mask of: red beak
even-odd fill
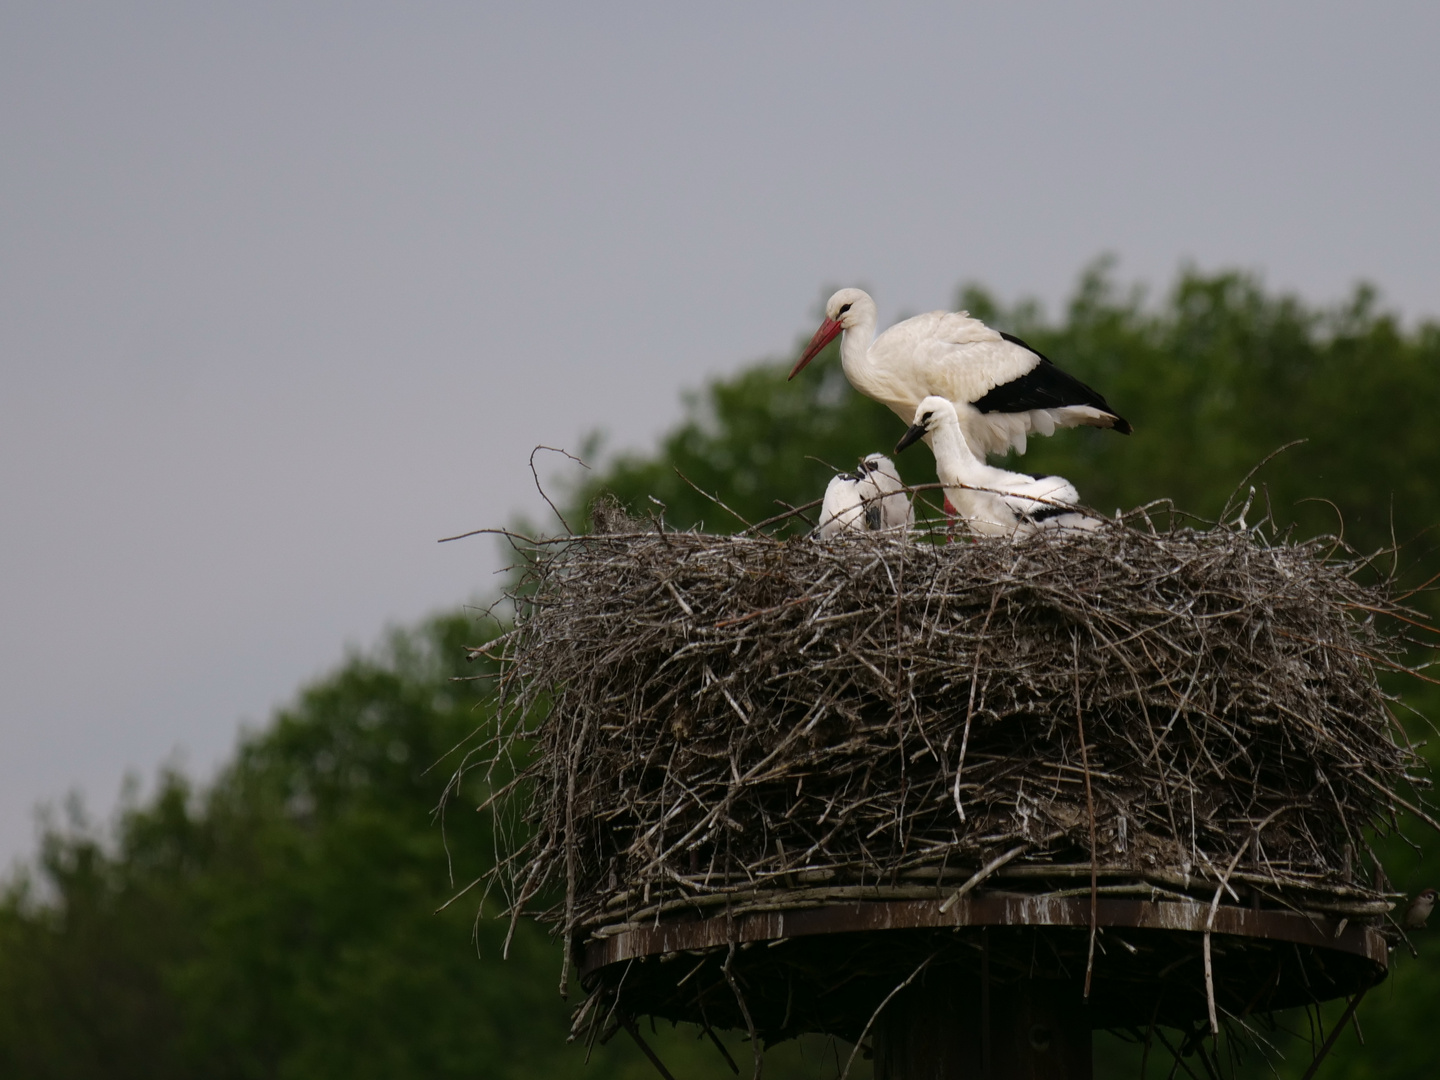
[[[792,379],[832,340],[843,331],[843,326],[839,321],[827,318],[815,333],[801,358],[792,370],[788,378]]]

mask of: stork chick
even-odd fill
[[[1097,528],[1101,522],[1078,511],[1079,494],[1069,481],[1060,476],[1036,477],[987,465],[974,453],[964,437],[956,406],[941,396],[923,398],[915,411],[913,424],[895,447],[897,453],[928,435],[936,461],[937,474],[949,506],[977,533],[1018,539],[1042,529],[1061,528],[1086,530]]]
[[[909,498],[891,460],[883,455],[874,452],[862,459],[854,474],[839,474],[830,481],[823,500],[818,532],[821,538],[830,538],[843,531],[881,531],[908,527],[913,522],[913,512]]]

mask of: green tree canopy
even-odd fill
[[[539,979],[488,977],[471,942],[472,903],[433,915],[451,889],[446,848],[430,818],[447,766],[426,772],[484,719],[485,704],[469,684],[448,681],[467,673],[462,646],[475,631],[469,618],[456,615],[394,637],[378,657],[354,657],[279,713],[265,731],[246,737],[214,785],[200,792],[174,771],[162,773],[156,794],[123,810],[108,841],[78,822],[48,831],[35,873],[12,883],[0,909],[0,1074],[18,1077],[522,1076],[550,1070],[566,1029],[544,936],[525,932],[516,945],[516,965]],[[457,882],[477,875],[488,863],[489,824],[472,813],[452,816],[447,832]],[[487,919],[475,925],[481,954],[496,958],[503,929]]]
[[[98,830],[77,813],[48,829],[33,867],[11,879],[0,896],[0,1075],[34,1077],[280,1077],[653,1076],[650,1066],[631,1045],[600,1047],[590,1065],[564,1041],[567,1011],[555,992],[560,956],[542,929],[522,923],[507,962],[498,959],[505,926],[476,912],[480,889],[436,915],[435,910],[492,863],[492,819],[469,811],[486,793],[472,782],[441,832],[431,814],[453,765],[448,754],[490,716],[484,684],[451,680],[476,674],[463,649],[484,635],[476,620],[459,613],[392,636],[383,650],[349,659],[241,743],[214,783],[198,788],[175,770],[162,771],[154,793],[125,805],[111,830]],[[1344,527],[1347,541],[1364,550],[1407,539],[1408,575],[1418,583],[1434,570],[1430,532],[1440,520],[1440,443],[1431,432],[1431,412],[1440,398],[1440,326],[1403,327],[1366,289],[1328,309],[1270,293],[1247,274],[1185,274],[1158,303],[1118,288],[1102,263],[1086,274],[1060,322],[1046,322],[1032,302],[1004,306],[979,286],[962,289],[960,304],[1000,328],[1018,333],[1103,393],[1136,427],[1132,438],[1088,429],[1036,440],[1015,467],[1070,476],[1090,505],[1111,510],[1167,498],[1203,517],[1216,515],[1247,471],[1287,441],[1307,439],[1258,474],[1278,518],[1309,534]],[[864,452],[891,447],[905,427],[889,411],[849,390],[833,354],[787,383],[791,356],[757,364],[706,386],[654,453],[621,456],[573,491],[565,516],[576,523],[602,489],[644,514],[658,500],[670,525],[730,531],[741,523],[695,489],[713,493],[750,523],[819,497],[834,468],[849,468]],[[1425,940],[1419,962],[1400,956],[1395,976],[1359,1010],[1369,1047],[1346,1037],[1324,1076],[1397,1080],[1434,1075],[1427,1016],[1440,994],[1440,952]],[[716,1055],[690,1035],[657,1033],[666,1061],[688,1076],[730,1075]],[[804,1045],[777,1056],[769,1076],[834,1076],[834,1062]],[[1408,845],[1387,845],[1397,884],[1413,891],[1440,878]],[[912,484],[934,478],[928,451],[915,449],[898,462]],[[1132,1061],[1110,1044],[1098,1075],[1132,1075]],[[1406,703],[1435,715],[1436,697],[1405,687]],[[1298,1053],[1280,1071],[1298,1077],[1308,1054]]]

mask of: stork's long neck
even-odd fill
[[[935,457],[938,478],[943,485],[966,484],[975,484],[977,473],[984,467],[965,441],[957,419],[952,416],[943,416],[940,423],[933,427],[930,433],[930,444]]]
[[[873,305],[867,305],[869,311],[862,311],[853,325],[845,329],[842,335],[840,352],[842,367],[847,379],[856,389],[873,397],[869,390],[874,381],[873,364],[869,356],[869,349],[875,338],[877,319]]]

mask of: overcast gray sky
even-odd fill
[[[1430,4],[734,4],[727,5],[395,3],[11,3],[0,8],[0,866],[31,849],[33,805],[78,787],[104,813],[127,769],[148,775],[171,753],[205,776],[229,751],[241,721],[256,723],[351,646],[490,589],[498,554],[487,541],[436,545],[437,537],[542,511],[525,462],[535,443],[572,446],[600,426],[617,446],[644,447],[680,415],[680,391],[749,360],[784,352],[811,329],[823,288],[861,282],[875,289],[883,319],[949,304],[962,278],[1058,304],[1089,259],[1114,251],[1123,277],[1165,286],[1181,263],[1260,270],[1270,284],[1324,303],[1368,278],[1410,319],[1440,314],[1440,67],[1440,7]]]

